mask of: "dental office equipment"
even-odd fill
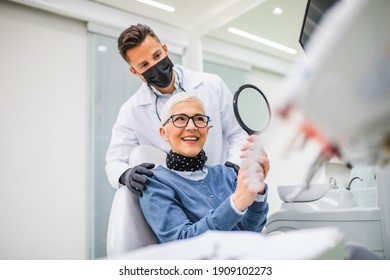
[[[280,107],[281,113],[296,107],[315,128],[314,133],[310,137],[320,136],[322,149],[309,172],[304,185],[308,186],[318,167],[335,154],[353,167],[357,166],[372,165],[376,167],[379,208],[366,221],[380,221],[375,230],[376,241],[381,241],[386,259],[390,259],[390,189],[390,34],[388,30],[389,24],[390,2],[383,0],[372,1],[360,0],[358,1],[340,1],[325,17],[309,43],[306,57],[298,64],[283,86],[284,99]],[[350,209],[348,215],[343,211],[334,216],[334,220],[342,216],[358,218],[376,210],[361,209],[362,213]],[[368,234],[362,240],[373,240]],[[362,223],[361,230],[367,225]]]
[[[357,176],[353,178],[352,178],[348,184],[347,188],[345,189],[350,190],[351,190],[351,185],[354,180],[359,179],[361,181],[362,181],[364,180]]]

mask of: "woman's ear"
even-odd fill
[[[160,135],[165,141],[168,141],[168,136],[166,131],[164,127],[160,127],[159,129]]]

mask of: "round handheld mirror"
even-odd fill
[[[260,134],[266,130],[269,125],[271,117],[271,112],[270,107],[268,101],[266,97],[260,89],[253,85],[249,84],[243,85],[235,92],[233,102],[234,113],[237,120],[240,125],[249,135],[254,134]]]

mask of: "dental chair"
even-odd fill
[[[343,259],[345,250],[343,237],[338,230],[331,228],[300,230],[268,237],[254,232],[241,232],[209,231],[196,237],[158,245],[156,237],[146,221],[140,208],[138,197],[130,192],[127,187],[119,187],[114,197],[111,209],[107,234],[107,259],[211,259]],[[152,146],[140,145],[132,151],[129,160],[130,165],[134,166],[144,162],[151,162],[165,167],[166,153]]]
[[[107,258],[116,258],[130,251],[153,244],[157,244],[157,240],[152,230],[147,223],[140,208],[138,197],[130,192],[127,187],[119,187],[115,194],[111,208],[107,234]],[[159,149],[152,146],[144,145],[139,145],[130,153],[129,162],[130,166],[134,166],[146,162],[154,163],[156,166],[161,165],[165,165],[166,157],[166,153]]]

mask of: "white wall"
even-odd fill
[[[86,232],[87,150],[88,127],[87,54],[86,25],[78,21],[57,16],[13,3],[0,1],[0,126],[1,130],[0,147],[0,259],[86,259]]]

